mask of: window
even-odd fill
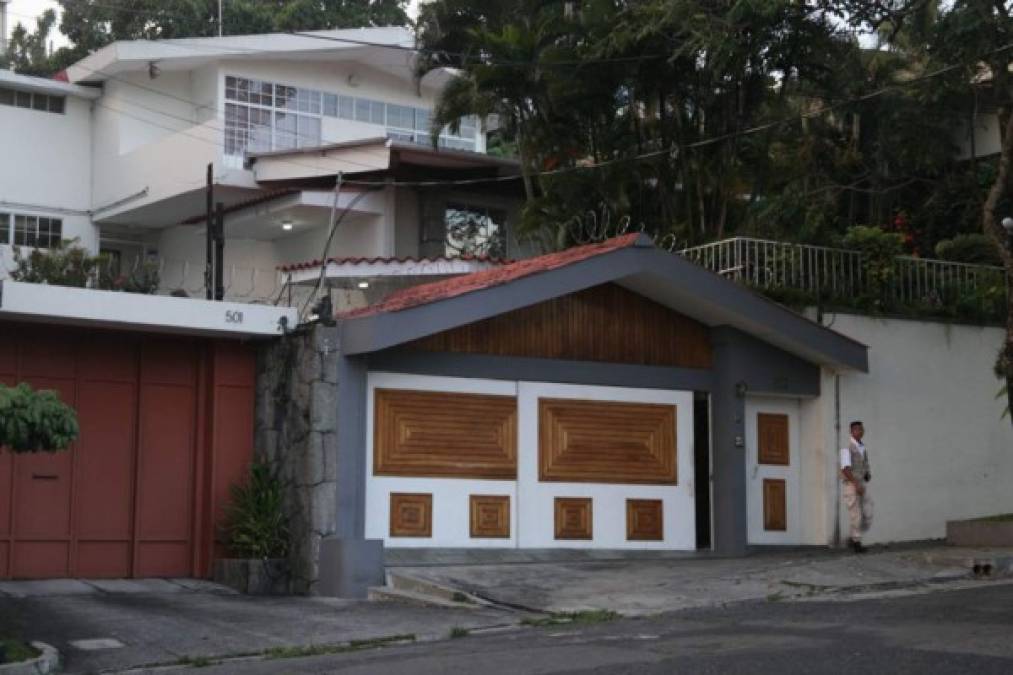
[[[0,212],[0,244],[10,244],[11,218],[11,214]]]
[[[455,257],[463,255],[481,255],[501,258],[506,256],[505,226],[505,212],[474,205],[454,204],[447,204],[444,213],[445,239],[444,254],[448,257]]]
[[[17,246],[23,246],[39,248],[58,248],[62,241],[62,220],[54,218],[20,214],[15,214],[13,220],[13,244]]]
[[[241,156],[248,152],[254,152],[317,146],[321,144],[321,129],[320,116],[322,111],[321,92],[256,80],[231,76],[226,76],[225,89],[226,100],[224,142],[226,156]]]
[[[65,113],[65,97],[15,90],[0,87],[0,105],[12,106],[39,111],[61,114]]]

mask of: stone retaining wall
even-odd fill
[[[291,533],[292,550],[290,554],[293,593],[316,593],[320,539],[336,532],[337,430],[337,359],[338,337],[337,328],[314,325],[259,347],[257,363],[255,448],[257,459],[271,464],[286,486],[286,507]]]

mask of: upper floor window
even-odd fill
[[[225,76],[225,155],[242,156],[247,152],[253,152],[316,146],[322,144],[321,121],[323,117],[350,120],[384,127],[387,137],[423,145],[430,145],[430,110],[387,103],[373,99],[341,95],[233,76]],[[461,120],[460,130],[452,134],[448,128],[439,136],[438,145],[449,149],[475,150],[478,123],[473,117]]]
[[[59,114],[65,113],[65,97],[31,92],[0,87],[0,105],[3,105]]]
[[[62,219],[31,215],[0,212],[0,244],[10,244],[38,248],[58,248],[62,241]]]

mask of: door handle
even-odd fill
[[[32,473],[32,480],[58,480],[59,476],[56,474],[42,474]]]

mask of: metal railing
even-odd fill
[[[866,262],[862,253],[851,250],[742,237],[737,237],[681,250],[683,256],[704,267],[734,281],[765,289],[791,289],[831,297],[853,297],[872,290]],[[939,303],[951,294],[993,288],[1005,292],[1005,273],[1002,267],[898,256],[885,282],[892,297],[899,302],[912,303],[922,302]]]

